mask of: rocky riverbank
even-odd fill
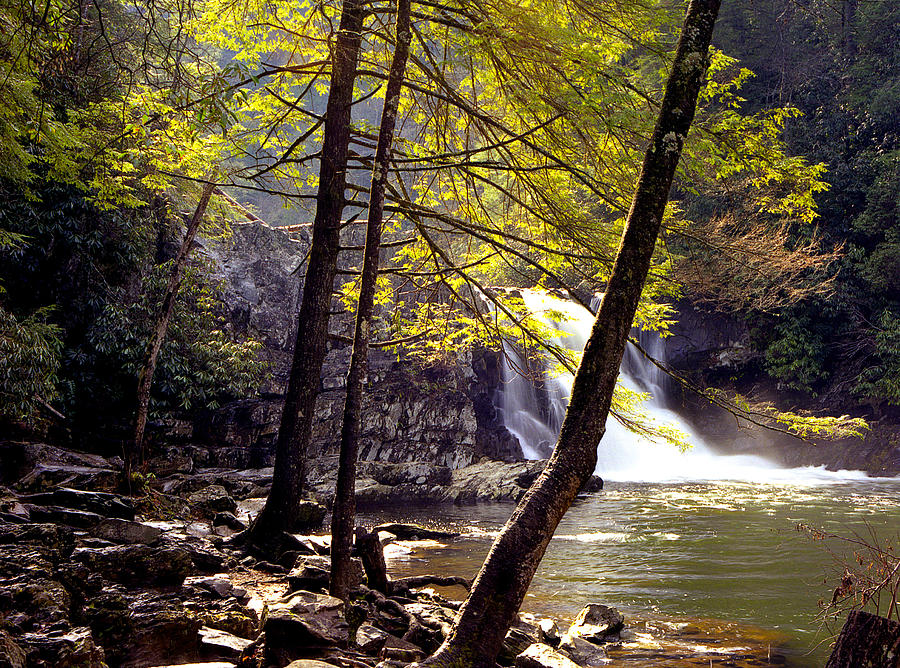
[[[118,493],[119,461],[42,444],[0,442],[0,665],[13,668],[100,668],[104,665],[137,668],[199,664],[209,668],[284,666],[300,660],[293,668],[326,668],[313,660],[341,668],[392,667],[406,664],[430,653],[446,636],[465,590],[459,586],[426,586],[460,578],[394,578],[387,595],[368,588],[358,568],[358,584],[349,607],[327,595],[328,534],[293,535],[288,549],[276,557],[259,555],[230,544],[229,538],[242,529],[259,505],[269,482],[270,470],[189,469],[187,460],[171,460],[168,474],[161,466],[134,497]],[[569,667],[604,665],[608,658],[641,657],[639,665],[706,666],[705,648],[718,641],[713,634],[685,624],[659,625],[637,620],[624,627],[617,611],[592,605],[568,631],[553,621],[524,616],[509,634],[500,665]],[[361,505],[405,499],[405,503],[424,501],[426,489],[432,502],[512,501],[520,497],[543,463],[483,462],[457,471],[428,465],[362,466]],[[380,540],[408,553],[424,547],[416,538],[436,537],[446,546],[458,539],[407,525],[378,526]],[[763,643],[729,657],[736,666],[762,665]],[[316,480],[316,494],[326,502],[330,484],[326,476]],[[312,518],[321,520],[325,508],[312,503]],[[330,469],[329,462],[318,463],[316,476]]]

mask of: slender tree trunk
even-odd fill
[[[306,460],[316,398],[319,392],[321,370],[327,350],[328,327],[340,239],[340,227],[345,201],[347,155],[349,143],[352,99],[361,39],[364,11],[362,0],[345,0],[333,54],[332,74],[320,161],[319,185],[309,258],[298,318],[293,358],[278,436],[272,488],[263,509],[251,527],[248,539],[259,545],[268,544],[273,537],[298,526],[298,511],[305,483]]]
[[[137,406],[131,451],[127,453],[125,465],[126,483],[130,485],[130,480],[134,456],[140,456],[143,460],[144,437],[148,415],[149,397],[159,352],[165,339],[168,326],[174,307],[177,294],[180,288],[183,271],[193,243],[215,186],[211,183],[204,186],[200,199],[189,223],[183,240],[174,260],[172,269],[151,337],[146,349],[138,380],[136,400]]]
[[[389,75],[373,167],[363,263],[352,351],[346,383],[346,395],[343,415],[339,463],[331,528],[332,532],[330,594],[346,600],[348,594],[350,575],[350,558],[355,516],[355,482],[360,432],[362,389],[367,374],[369,342],[379,263],[385,192],[396,120],[411,39],[410,18],[410,0],[397,0],[396,43]]]
[[[708,63],[708,50],[720,0],[691,0],[652,140],[646,153],[632,206],[607,288],[575,379],[571,399],[556,448],[547,466],[523,498],[492,547],[459,614],[450,637],[424,665],[432,666],[492,668],[505,636],[518,611],[545,550],[561,518],[596,465],[596,449],[604,431],[623,351],[650,264],[676,166],[695,112],[697,98]]]

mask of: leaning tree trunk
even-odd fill
[[[708,48],[721,0],[692,0],[689,5],[681,36],[650,145],[646,153],[631,209],[606,291],[574,381],[572,395],[556,449],[546,467],[528,491],[494,543],[446,641],[424,664],[430,666],[492,668],[505,636],[518,611],[555,528],[596,465],[596,449],[604,431],[623,351],[649,268],[675,170],[695,112],[697,98],[708,63]]]
[[[406,68],[411,37],[410,20],[410,0],[397,0],[396,43],[387,85],[372,175],[363,264],[352,351],[347,378],[339,461],[331,528],[332,536],[330,594],[343,599],[347,598],[350,581],[350,558],[355,516],[355,482],[360,430],[360,418],[363,383],[367,373],[369,341],[377,280],[384,208],[384,198],[402,83]]]
[[[900,622],[861,611],[855,610],[850,612],[825,668],[855,668],[864,666],[870,668],[900,668]]]
[[[327,106],[320,166],[316,213],[313,224],[311,248],[298,317],[293,357],[283,411],[278,434],[272,487],[264,507],[249,530],[248,540],[259,545],[268,544],[273,537],[297,527],[305,477],[306,460],[316,398],[319,390],[321,369],[325,358],[331,303],[340,242],[340,226],[345,203],[346,171],[350,133],[351,109],[364,14],[362,0],[345,0],[333,54],[331,84]]]
[[[150,341],[148,342],[138,379],[136,402],[137,406],[131,448],[126,452],[125,463],[126,484],[130,485],[134,457],[139,454],[143,459],[144,437],[148,415],[149,398],[159,352],[164,341],[182,279],[182,274],[194,240],[206,210],[215,185],[210,182],[204,186],[200,199],[189,223],[180,247],[175,257],[161,306],[155,322]]]

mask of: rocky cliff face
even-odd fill
[[[235,225],[232,236],[224,241],[202,241],[202,249],[224,286],[223,300],[229,326],[239,334],[252,336],[264,343],[261,357],[269,366],[261,396],[234,402],[184,422],[172,421],[159,432],[159,441],[187,448],[199,465],[244,467],[270,464],[292,352],[296,314],[310,234],[302,228],[287,232],[254,222]],[[492,402],[499,383],[499,355],[485,350],[475,351],[451,368],[419,368],[409,360],[380,349],[372,349],[363,409],[361,455],[362,460],[392,462],[425,461],[455,469],[465,467],[486,456],[511,462],[523,458],[518,441],[503,427]],[[345,377],[352,345],[338,337],[332,341],[323,370],[321,393],[317,404],[311,451],[313,457],[333,454],[338,449]],[[335,301],[330,331],[346,339],[352,335],[353,318]],[[351,226],[342,243],[361,246],[361,226]],[[341,268],[349,269],[357,259],[347,252]]]
[[[678,306],[679,317],[666,344],[667,359],[672,366],[702,386],[734,390],[744,395],[770,402],[784,410],[809,411],[817,415],[839,415],[848,411],[846,406],[826,403],[797,393],[788,394],[763,372],[760,355],[750,348],[748,324],[719,313],[707,312],[683,300]],[[708,441],[726,452],[762,454],[788,467],[823,465],[832,470],[864,470],[873,475],[884,476],[900,475],[900,425],[888,418],[870,422],[871,430],[862,438],[804,441],[747,424],[692,393],[683,393],[682,410]],[[854,414],[863,415],[861,407]]]

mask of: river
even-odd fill
[[[815,540],[796,530],[799,523],[845,536],[877,534],[897,541],[900,527],[900,480],[878,480],[854,471],[832,472],[813,467],[787,469],[754,454],[725,455],[716,443],[708,443],[673,408],[663,374],[629,346],[621,367],[620,382],[627,389],[648,394],[643,409],[649,419],[676,427],[692,447],[687,453],[633,434],[611,418],[598,451],[597,472],[607,483],[603,492],[578,500],[560,524],[522,608],[531,613],[570,621],[587,601],[618,606],[632,622],[629,640],[609,655],[629,659],[630,666],[734,666],[787,665],[804,668],[824,665],[833,629],[823,628],[818,601],[829,600],[842,569],[840,559],[854,560],[849,548]],[[390,509],[363,519],[415,522],[459,531],[461,537],[445,543],[402,544],[388,548],[389,568],[394,576],[432,572],[474,575],[512,507],[492,506]],[[572,381],[571,374],[545,371],[542,383],[520,377],[514,367],[525,367],[514,348],[507,346],[508,359],[500,405],[508,428],[519,438],[527,457],[547,456],[565,412]],[[562,330],[555,343],[577,351],[584,348],[594,316],[576,304],[534,291],[522,291],[525,304],[551,327]],[[664,362],[665,346],[658,336],[642,336],[643,347]]]
[[[800,485],[732,482],[668,483],[610,483],[604,491],[578,500],[561,523],[530,589],[522,610],[539,615],[570,621],[586,602],[599,602],[620,608],[636,633],[617,654],[634,666],[785,665],[805,668],[824,665],[831,633],[820,622],[818,600],[832,597],[824,579],[842,571],[825,544],[795,530],[799,522],[847,535],[875,532],[896,537],[900,521],[900,481],[856,480]],[[470,507],[396,508],[362,516],[361,521],[406,521],[455,530],[462,536],[445,542],[402,543],[387,549],[389,570],[394,577],[430,572],[474,575],[512,507],[503,504]]]

